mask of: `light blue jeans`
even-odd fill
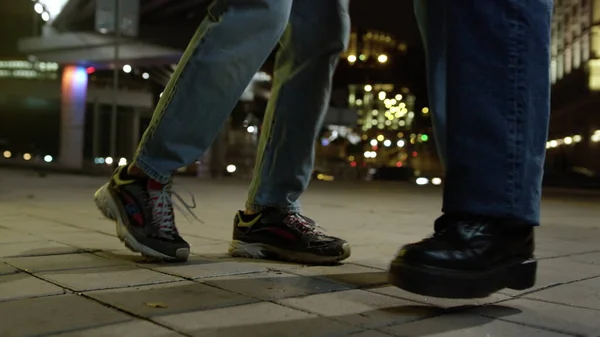
[[[260,141],[254,176],[248,196],[247,208],[258,211],[266,207],[276,207],[286,211],[297,211],[299,197],[306,188],[311,177],[314,163],[314,145],[329,103],[332,77],[340,55],[347,47],[350,30],[348,7],[350,0],[216,0],[186,50],[154,113],[152,121],[141,142],[133,162],[154,180],[165,183],[169,181],[174,171],[195,161],[208,149],[248,84],[277,44],[281,47],[277,55],[272,93],[267,109]]]
[[[550,107],[550,43],[552,0],[415,0],[415,6],[427,53],[429,93],[433,115],[435,136],[446,171],[443,207],[444,213],[482,215],[520,220],[537,225],[540,218],[541,186],[545,156]]]

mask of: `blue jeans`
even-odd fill
[[[226,11],[219,10],[222,0],[216,0],[188,46],[157,106],[151,124],[145,133],[134,159],[135,164],[152,178],[163,183],[168,182],[174,171],[199,159],[211,144],[252,78],[278,43],[281,47],[277,55],[272,95],[266,111],[253,180],[250,187],[246,208],[257,211],[267,207],[275,207],[288,211],[298,211],[298,199],[309,183],[314,163],[314,145],[329,103],[332,77],[340,55],[346,48],[349,40],[350,24],[348,10],[349,0],[230,0]]]
[[[429,92],[435,135],[446,173],[443,206],[443,213],[482,215],[521,220],[537,226],[540,218],[541,187],[546,146],[550,107],[550,30],[553,0],[415,0],[415,6],[427,53]]]

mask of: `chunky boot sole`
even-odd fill
[[[483,298],[502,289],[524,290],[533,287],[536,281],[537,263],[536,259],[519,259],[483,270],[474,271],[453,270],[424,266],[412,265],[402,261],[392,261],[389,272],[389,283],[409,292],[425,296],[444,298],[465,299]]]

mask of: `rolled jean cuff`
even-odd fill
[[[166,175],[161,173],[145,160],[141,155],[134,159],[133,165],[134,165],[141,170],[150,178],[162,184],[166,184],[170,182],[172,178],[172,173]]]
[[[279,205],[271,204],[260,205],[255,203],[249,202],[247,202],[245,208],[249,211],[254,213],[258,213],[266,209],[270,208],[274,208],[284,213],[299,213],[301,210],[299,206],[295,204],[291,205],[283,206]]]

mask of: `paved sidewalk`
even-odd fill
[[[484,300],[458,301],[419,297],[387,285],[385,272],[388,262],[401,244],[419,239],[428,234],[440,208],[440,189],[391,183],[315,183],[304,198],[305,212],[317,220],[331,233],[345,237],[353,244],[353,257],[343,265],[332,267],[310,267],[274,262],[234,259],[225,256],[234,212],[244,201],[246,183],[234,180],[204,181],[184,178],[178,180],[178,188],[185,198],[184,188],[194,193],[199,206],[195,213],[207,223],[192,223],[179,216],[181,230],[193,246],[191,260],[185,264],[151,264],[128,252],[114,236],[114,224],[99,216],[91,196],[104,179],[79,176],[55,175],[40,177],[32,172],[0,170],[0,336],[134,336],[155,337],[188,336],[455,336],[459,337],[482,336],[581,336],[600,337],[600,197],[554,193],[544,202],[544,225],[538,232],[539,280],[535,289],[526,292],[504,291]]]

